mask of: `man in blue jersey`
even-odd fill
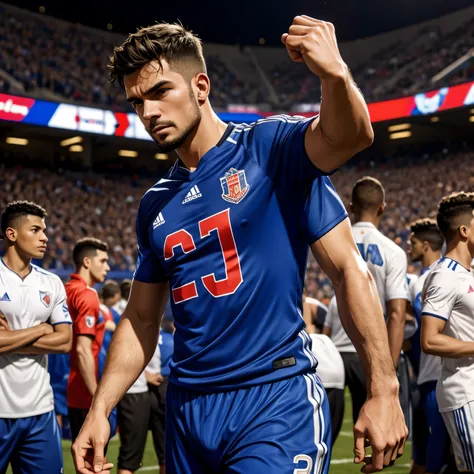
[[[107,416],[146,365],[155,350],[161,317],[170,292],[175,325],[175,345],[167,396],[166,449],[166,473],[327,473],[331,451],[328,401],[315,373],[316,363],[302,316],[302,293],[308,246],[301,220],[313,182],[319,187],[316,209],[321,218],[317,236],[317,257],[324,269],[344,288],[351,308],[367,303],[359,329],[361,357],[365,357],[371,396],[359,420],[355,462],[366,462],[365,472],[380,470],[402,453],[407,432],[398,401],[398,384],[391,360],[380,308],[375,302],[369,276],[357,253],[346,219],[347,214],[325,175],[371,144],[374,135],[364,101],[338,51],[333,24],[298,15],[282,39],[292,60],[305,63],[321,80],[323,98],[320,116],[306,120],[280,115],[249,125],[224,124],[214,113],[209,102],[210,84],[199,38],[178,25],[157,24],[134,33],[114,52],[110,64],[111,76],[124,86],[128,100],[162,152],[176,150],[180,159],[142,198],[137,217],[139,255],[130,298],[111,344],[107,364],[87,420],[72,449],[76,468],[80,473],[105,472],[103,449],[109,435]],[[373,458],[364,457],[364,437],[373,444]]]

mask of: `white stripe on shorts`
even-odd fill
[[[317,451],[313,466],[312,474],[321,474],[324,464],[326,454],[327,456],[328,449],[326,445],[323,441],[325,430],[326,429],[321,408],[324,397],[324,391],[318,387],[316,376],[315,374],[303,374],[306,382],[308,399],[313,407],[314,441]]]

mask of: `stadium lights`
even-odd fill
[[[438,122],[440,121],[439,117],[435,116],[434,115],[431,119],[431,122],[436,123],[434,122]]]
[[[83,150],[83,146],[78,144],[70,146],[69,151],[74,152],[82,152]]]
[[[470,122],[474,122],[474,115],[470,117],[469,120]]]
[[[156,153],[154,157],[155,157],[155,159],[159,160],[163,160],[163,161],[168,159],[168,155],[164,153]]]
[[[396,139],[407,138],[411,136],[412,136],[412,132],[408,130],[404,131],[390,134],[389,137],[391,139]]]
[[[400,124],[389,126],[388,129],[389,132],[395,132],[409,129],[411,128],[411,124],[409,123],[402,123],[404,124]]]
[[[79,136],[75,136],[68,139],[66,139],[60,142],[60,145],[64,147],[76,144],[83,142],[83,138]]]
[[[21,145],[23,146],[28,145],[29,142],[28,139],[22,138],[12,137],[8,137],[6,138],[6,142],[7,144],[16,145]]]
[[[136,157],[138,156],[138,152],[133,150],[125,150],[121,149],[123,150],[119,150],[118,155],[122,157],[129,157],[131,158]]]

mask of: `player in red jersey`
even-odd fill
[[[109,270],[108,261],[107,244],[97,239],[91,238],[86,238],[78,241],[74,247],[73,256],[76,269],[66,286],[67,301],[73,323],[73,345],[70,356],[70,372],[67,391],[67,403],[71,426],[72,441],[76,438],[87,415],[97,386],[98,378],[98,357],[105,331],[104,316],[96,290],[92,288],[96,283],[103,282]]]

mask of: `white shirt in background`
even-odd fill
[[[45,322],[53,325],[72,322],[67,308],[65,288],[59,277],[32,264],[31,271],[23,280],[0,260],[0,310],[5,317],[11,330],[18,330],[30,328]],[[48,370],[48,354],[40,355],[6,354],[0,356],[0,418],[24,418],[48,413],[54,409],[54,400]]]

